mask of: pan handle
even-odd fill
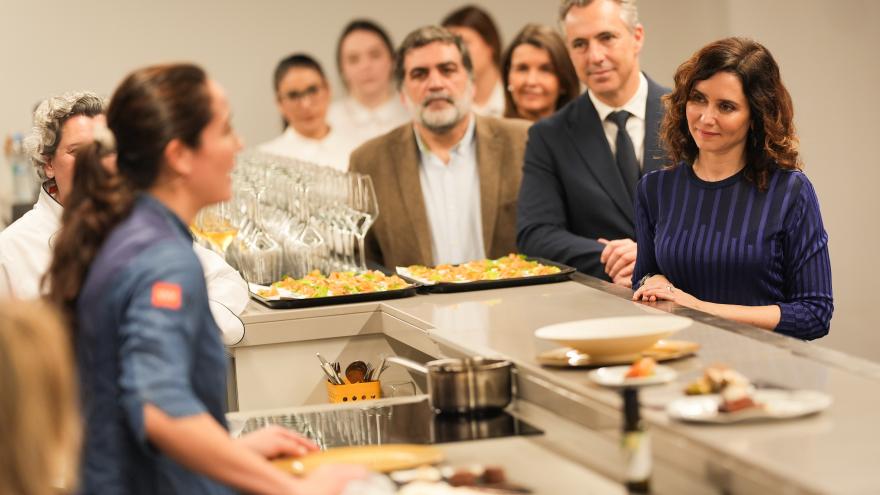
[[[395,363],[405,367],[422,374],[427,375],[428,371],[427,367],[421,364],[411,360],[397,356],[391,356],[386,358],[386,362],[391,363]]]

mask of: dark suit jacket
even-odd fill
[[[635,238],[633,191],[628,192],[620,174],[597,112],[589,97],[584,94],[568,104],[552,116],[537,123],[530,129],[518,206],[517,243],[521,252],[567,264],[587,274],[608,279],[599,258],[604,246],[595,239]],[[648,79],[648,89],[643,174],[661,167],[664,155],[658,145],[658,130],[664,111],[659,97],[670,91]]]
[[[367,237],[367,255],[369,259],[390,268],[415,264],[432,265],[433,261],[430,229],[419,177],[420,157],[412,124],[408,123],[384,135],[368,141],[353,152],[350,159],[350,171],[371,175],[379,203],[379,214]],[[487,255],[494,258],[516,251],[515,233],[517,197],[522,175],[521,167],[527,135],[528,123],[524,121],[476,117],[475,130],[476,155],[480,180],[480,200],[484,246]]]

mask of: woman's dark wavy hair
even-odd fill
[[[130,213],[136,193],[150,188],[155,182],[164,164],[164,152],[169,142],[176,138],[192,149],[199,146],[201,133],[212,118],[211,99],[207,85],[207,75],[200,67],[187,64],[153,66],[138,70],[126,77],[114,93],[107,110],[107,125],[115,138],[115,148],[106,140],[98,139],[99,132],[96,128],[96,140],[77,152],[72,190],[64,206],[61,229],[56,237],[53,258],[43,282],[49,284],[48,298],[61,309],[75,329],[75,305],[91,264],[111,230]],[[110,172],[103,162],[115,151],[117,174]]]
[[[576,98],[580,92],[580,83],[573,65],[565,47],[565,43],[559,34],[550,27],[538,24],[527,24],[517,35],[506,50],[502,59],[502,68],[501,72],[505,97],[505,108],[504,117],[511,118],[524,118],[519,113],[513,100],[511,92],[508,88],[512,63],[513,52],[518,46],[527,44],[546,51],[549,55],[553,70],[559,82],[559,94],[553,110],[557,110]]]
[[[689,129],[686,116],[686,105],[697,82],[705,80],[720,72],[726,72],[736,75],[741,82],[750,109],[750,125],[746,145],[746,163],[743,177],[756,184],[760,191],[766,190],[771,171],[776,168],[795,170],[803,168],[798,151],[799,142],[793,122],[793,107],[791,98],[781,79],[779,68],[770,52],[761,44],[749,39],[738,37],[731,37],[716,41],[704,47],[679,66],[675,74],[673,92],[663,97],[666,113],[660,129],[660,139],[667,152],[671,168],[682,162],[693,163],[699,151]]]

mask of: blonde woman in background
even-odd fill
[[[22,495],[54,495],[73,492],[75,488],[81,434],[77,400],[77,389],[68,337],[54,311],[42,302],[0,302],[0,440],[0,493]]]

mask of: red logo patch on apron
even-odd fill
[[[180,285],[173,283],[160,281],[153,284],[151,300],[153,307],[174,310],[179,310],[182,303],[182,290]]]

